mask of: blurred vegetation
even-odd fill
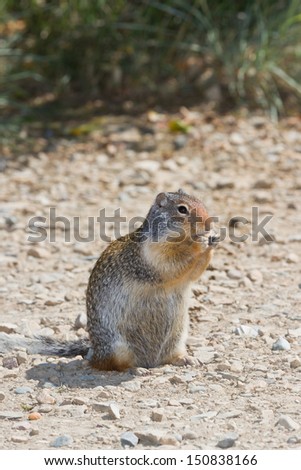
[[[90,99],[109,97],[121,98],[154,96],[158,98],[192,93],[195,97],[195,101],[214,100],[230,105],[244,105],[264,108],[276,115],[295,109],[300,104],[301,90],[301,0],[239,0],[234,2],[229,0],[46,0],[0,0],[0,106],[4,109],[22,109],[57,100],[62,96],[75,95]]]

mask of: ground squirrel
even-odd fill
[[[213,250],[219,239],[210,229],[210,219],[202,202],[180,190],[176,192],[165,192],[158,195],[144,222],[137,230],[110,243],[96,263],[91,273],[88,285],[86,298],[87,312],[87,327],[90,339],[71,342],[58,341],[51,338],[45,338],[31,349],[35,352],[65,356],[88,355],[92,365],[101,370],[123,370],[136,367],[151,368],[165,363],[186,364],[190,362],[186,349],[189,321],[187,301],[191,284],[199,278],[210,262]]]

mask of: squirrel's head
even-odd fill
[[[151,236],[152,241],[157,241],[185,243],[202,242],[203,238],[209,233],[211,221],[204,205],[200,200],[187,194],[180,189],[176,192],[163,192],[158,195],[148,215],[146,220],[148,227],[148,232]]]

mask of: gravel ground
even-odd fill
[[[99,225],[95,223],[94,240],[84,243],[75,238],[74,217],[79,217],[81,237],[86,237],[89,219],[96,218],[103,207],[110,216],[117,207],[127,217],[144,216],[158,192],[176,190],[180,187],[204,200],[211,215],[218,216],[220,227],[227,227],[231,218],[241,216],[248,222],[231,227],[237,237],[246,236],[246,241],[235,242],[227,228],[227,236],[217,249],[211,266],[194,287],[191,294],[189,351],[201,360],[202,366],[177,367],[168,365],[149,370],[139,369],[123,373],[94,371],[83,358],[62,359],[28,355],[25,350],[7,353],[1,358],[0,377],[0,445],[2,449],[47,449],[52,446],[75,449],[119,449],[126,445],[141,449],[151,448],[214,449],[218,446],[240,449],[301,449],[301,274],[300,270],[301,248],[301,120],[293,117],[276,124],[259,115],[218,116],[211,112],[183,108],[173,115],[150,112],[138,118],[123,116],[108,116],[86,136],[51,139],[37,138],[37,150],[18,159],[10,159],[0,175],[1,206],[0,210],[1,250],[0,256],[1,332],[26,336],[42,334],[73,338],[85,335],[85,291],[90,270],[106,243],[99,235]],[[36,216],[46,217],[47,239],[41,243],[28,242],[29,234],[35,239],[39,234],[28,231],[29,220]],[[256,236],[256,216],[251,207],[258,207],[260,221],[270,214],[272,219],[265,227],[269,237]],[[71,222],[70,231],[64,231],[62,222],[54,221],[54,216],[68,218]],[[107,223],[106,236],[114,236],[113,223]],[[122,224],[121,233],[128,231],[127,224]],[[82,131],[73,129],[73,135]]]

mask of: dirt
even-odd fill
[[[74,449],[119,449],[129,441],[136,448],[215,449],[218,443],[238,449],[301,449],[301,274],[300,270],[301,248],[301,120],[295,116],[275,124],[266,117],[252,114],[218,116],[211,112],[183,108],[176,114],[149,112],[139,117],[109,116],[85,135],[78,129],[73,137],[39,137],[39,152],[9,159],[0,176],[1,200],[0,220],[1,238],[0,273],[1,310],[0,331],[30,337],[37,334],[47,334],[67,338],[85,336],[85,291],[90,270],[107,243],[99,234],[99,225],[95,220],[103,207],[110,216],[118,207],[127,219],[144,216],[158,192],[183,189],[203,199],[211,215],[216,217],[226,236],[217,249],[211,266],[191,291],[189,352],[200,359],[202,365],[181,367],[167,365],[149,370],[141,369],[125,372],[96,372],[83,358],[63,359],[30,355],[24,349],[3,354],[0,370],[0,445],[2,449],[47,449],[53,446]],[[86,237],[89,220],[95,228],[94,241],[81,242],[74,228],[77,219],[80,225],[80,236]],[[32,232],[28,227],[29,221],[36,216],[44,217],[46,232]],[[110,220],[106,227],[106,236],[117,236]],[[39,244],[27,240],[30,235],[35,241],[41,233],[47,239]],[[269,214],[272,219],[258,231],[258,224]],[[120,233],[128,232],[128,223],[122,223]],[[54,216],[68,218],[69,222],[54,220]],[[281,350],[275,350],[279,338]]]

